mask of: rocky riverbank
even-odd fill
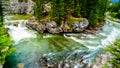
[[[76,62],[79,64],[77,66],[76,63],[72,60],[74,59],[67,60],[66,61],[64,57],[64,59],[60,61],[60,63],[50,60],[49,60],[45,57],[41,57],[37,63],[38,65],[44,68],[75,68],[73,67],[80,68],[102,68],[106,65],[110,67],[108,68],[111,68],[111,64],[108,63],[108,61],[111,57],[112,59],[112,55],[108,53],[104,54],[98,55],[100,56],[96,59],[95,63],[91,64],[90,67],[87,67],[87,63],[86,65],[83,61],[84,60],[81,56]]]
[[[112,68],[111,64],[108,62],[110,58],[111,59],[113,56],[109,53],[105,53],[107,54],[103,54],[99,55],[99,56],[96,60],[96,61],[92,66],[91,68],[102,68],[106,65],[110,68]]]
[[[72,21],[74,22],[70,24],[74,27],[70,27],[67,23],[68,22],[62,22],[62,23],[59,27],[57,24],[54,20],[44,21],[38,21],[34,18],[31,18],[31,20],[30,18],[26,24],[27,27],[35,30],[39,32],[40,33],[48,32],[49,33],[77,33],[85,31],[86,28],[88,27],[89,23],[86,19],[82,21]],[[86,32],[89,32],[87,29]]]

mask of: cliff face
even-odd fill
[[[20,2],[17,0],[10,0],[10,5],[9,3],[10,7],[9,6],[10,13],[17,14],[31,14],[35,11],[33,9],[34,7],[34,2],[31,0],[26,1],[28,2]]]

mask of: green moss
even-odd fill
[[[73,26],[76,20],[77,21],[82,22],[84,20],[88,20],[85,18],[77,18],[70,15],[69,14],[67,21],[68,26],[72,28],[73,28]]]
[[[10,20],[19,20],[24,19],[24,20],[28,19],[33,15],[20,15],[16,14],[18,15],[12,14],[8,15],[13,17],[10,18]]]
[[[105,65],[103,66],[101,67],[103,68],[109,68],[109,67]]]

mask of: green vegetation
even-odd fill
[[[12,53],[14,49],[12,48],[8,48],[10,47],[12,42],[6,33],[6,31],[4,27],[0,24],[0,64],[4,64],[5,63],[5,59],[8,55]],[[0,23],[1,23],[1,22],[0,21]]]
[[[3,22],[3,15],[2,8],[2,4],[0,0],[0,22]]]
[[[5,58],[11,53],[13,53],[11,52],[15,49],[12,48],[8,48],[10,47],[12,42],[8,36],[2,22],[3,22],[3,18],[2,9],[2,5],[0,1],[0,65],[4,64],[5,62]]]
[[[109,2],[108,0],[96,0],[98,1],[90,0],[68,0],[70,1],[62,0],[45,0],[47,1],[39,0],[34,0],[36,4],[35,5],[35,15],[38,19],[39,20],[43,18],[44,14],[43,15],[44,5],[43,7],[44,2],[48,2],[51,3],[51,12],[50,10],[49,14],[51,18],[51,19],[55,20],[58,24],[61,24],[62,20],[63,22],[67,22],[66,21],[69,17],[69,15],[72,15],[74,17],[81,18],[79,17],[86,18],[88,19],[90,23],[89,27],[92,28],[96,27],[100,24],[101,24],[102,21],[104,21],[104,13],[106,12]]]
[[[31,15],[19,15],[15,14],[17,15],[12,14],[8,15],[12,17],[9,19],[14,20],[19,20],[24,19],[25,20],[30,18],[31,17],[33,16]]]
[[[43,16],[43,0],[34,0],[35,2],[34,10],[34,14],[37,18],[39,21]]]
[[[28,2],[28,0],[17,0],[20,2]]]
[[[113,58],[112,58],[107,62],[111,62],[109,63],[112,64],[112,68],[119,68],[120,66],[120,40],[115,40],[117,41],[113,44],[115,45],[110,46],[107,48],[105,49],[112,54]]]
[[[106,12],[108,4],[109,4],[108,1],[109,0],[98,0],[96,1],[92,0],[88,0],[86,1],[87,5],[88,6],[90,7],[86,7],[85,13],[87,13],[86,16],[83,16],[88,19],[90,23],[90,27],[92,28],[96,27],[100,25],[103,20],[104,22],[104,16],[105,18],[104,13]]]
[[[114,3],[107,9],[111,12],[111,16],[117,18],[119,18],[120,20],[120,10],[119,6],[120,8],[120,0],[119,1],[119,2],[115,3]]]

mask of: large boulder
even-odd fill
[[[16,67],[17,68],[24,68],[25,64],[23,63],[18,63]]]
[[[80,32],[83,31],[88,27],[89,23],[89,22],[84,20],[84,21],[81,22],[77,21],[74,23],[74,28],[72,29],[76,32]]]
[[[30,19],[29,21],[28,19],[28,23],[27,21],[26,25],[29,29],[30,28],[31,28],[39,32],[39,33],[43,33],[45,29],[43,28],[45,28],[43,24],[41,22],[35,21]]]
[[[57,25],[55,21],[49,21],[51,22],[47,22],[46,25],[46,31],[48,31],[50,33],[60,33],[61,31],[61,30]]]
[[[19,14],[33,14],[34,12],[33,7],[34,9],[34,2],[32,0],[28,0],[28,2],[18,2],[18,0],[10,0],[10,4],[9,9],[10,7],[10,13]]]

